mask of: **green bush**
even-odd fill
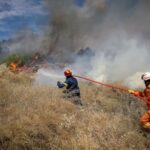
[[[18,67],[19,66],[22,66],[27,63],[30,59],[30,56],[25,54],[20,55],[22,54],[18,55],[20,54],[12,54],[8,56],[4,61],[4,64],[5,62],[8,67],[11,63],[16,63]]]

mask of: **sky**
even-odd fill
[[[38,30],[42,26],[47,23],[47,13],[44,4],[42,0],[0,0],[0,39],[7,39],[9,38],[18,31],[25,27],[29,28],[34,31]]]
[[[8,39],[12,36],[17,32],[25,27],[29,28],[34,32],[36,32],[40,30],[42,26],[48,24],[48,15],[47,10],[45,4],[43,0],[0,0],[0,40],[7,39]],[[86,0],[75,0],[75,4],[81,7],[84,5],[84,1]]]
[[[45,5],[44,0],[0,0],[0,40],[4,39],[8,39],[16,33],[25,27],[29,28],[34,32],[40,31],[41,27],[49,23],[48,18],[48,13]],[[76,6],[83,7],[86,1],[87,0],[74,0]],[[131,0],[131,6],[133,4],[139,0]],[[111,5],[112,1],[111,0],[107,0],[110,5]],[[118,0],[114,0],[116,1]]]

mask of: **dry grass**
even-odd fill
[[[115,150],[150,150],[150,140],[142,134],[138,123],[138,119],[145,109],[143,103],[133,97],[126,94],[102,87],[84,83],[81,86],[81,92],[84,105],[83,107],[76,106],[62,98],[62,93],[58,89],[41,86],[36,86],[32,84],[30,76],[25,74],[14,74],[5,69],[1,72],[0,85],[0,148],[3,150],[42,150],[48,149],[53,150]]]

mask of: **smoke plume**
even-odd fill
[[[70,62],[76,56],[76,60],[74,64],[71,64],[67,67],[70,67],[76,72],[80,74],[85,74],[97,79],[112,82],[120,80],[125,80],[129,77],[133,76],[138,72],[144,72],[150,70],[149,65],[150,43],[149,45],[150,37],[149,35],[150,31],[150,21],[149,17],[150,11],[150,2],[147,0],[138,1],[134,0],[116,0],[112,1],[108,0],[86,0],[83,5],[80,7],[76,5],[74,0],[63,0],[59,1],[53,0],[45,0],[48,5],[50,20],[50,24],[49,47],[48,52],[56,61],[63,62]],[[95,55],[89,57],[88,55],[83,57],[79,57],[74,54],[82,48],[87,48],[85,47],[89,47],[94,51]]]
[[[15,34],[13,38],[10,39],[7,43],[7,45],[10,51],[10,53],[29,53],[29,54],[34,52],[39,51],[42,49],[43,49],[43,45],[42,41],[46,38],[41,35],[39,35],[28,28],[22,28],[24,29],[20,31]]]
[[[11,45],[12,49],[16,49],[22,47],[23,51],[34,50],[39,50],[46,55],[49,59],[56,63],[64,63],[76,73],[89,76],[93,78],[105,81],[113,82],[123,80],[134,79],[130,77],[133,76],[136,81],[137,79],[137,75],[134,75],[138,72],[146,72],[150,70],[149,66],[150,42],[150,16],[149,18],[150,10],[150,0],[144,0],[141,1],[137,0],[84,0],[83,5],[79,7],[76,3],[76,0],[44,0],[48,10],[49,14],[49,26],[47,31],[44,27],[43,31],[47,33],[43,36],[30,35],[25,32],[27,36],[25,36],[16,44]],[[83,56],[79,55],[81,49],[85,49],[89,47],[94,55],[90,55],[85,52]]]

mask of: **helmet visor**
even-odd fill
[[[145,81],[144,81],[146,86],[148,86],[150,83],[150,79]]]

